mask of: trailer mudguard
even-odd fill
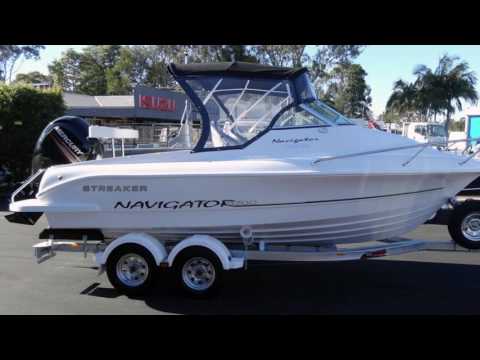
[[[243,261],[237,265],[237,262],[233,262],[231,253],[225,245],[217,239],[211,236],[207,235],[193,235],[178,243],[171,251],[168,256],[167,261],[169,267],[172,266],[175,258],[181,251],[189,247],[194,246],[199,246],[204,247],[210,250],[216,254],[225,270],[229,270],[243,266]]]
[[[155,262],[158,266],[167,256],[167,252],[165,248],[161,242],[157,239],[149,234],[143,233],[129,233],[118,238],[109,244],[104,251],[96,254],[96,259],[97,265],[105,265],[110,254],[119,246],[125,244],[137,244],[144,247],[151,253],[155,260]]]

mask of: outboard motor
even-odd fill
[[[32,176],[39,170],[55,165],[65,164],[90,160],[99,159],[103,157],[104,150],[103,146],[98,139],[89,138],[89,125],[87,121],[82,118],[73,116],[64,116],[56,119],[47,125],[40,135],[35,146],[32,161]],[[10,222],[33,225],[43,213],[15,213],[4,216]],[[31,181],[21,192],[16,195],[16,201],[34,197],[38,190],[38,186],[42,176],[38,176]]]
[[[96,139],[88,138],[88,131],[89,125],[87,121],[82,118],[73,116],[63,116],[49,123],[42,132],[35,146],[32,161],[32,174],[40,169],[49,167],[53,165],[65,164],[102,158],[104,152],[103,145]]]

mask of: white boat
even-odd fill
[[[224,242],[241,242],[240,230],[248,228],[252,231],[254,240],[273,243],[294,242],[350,243],[387,239],[404,234],[428,220],[441,206],[479,175],[480,165],[477,161],[463,156],[445,153],[403,137],[358,126],[317,99],[305,69],[276,68],[262,65],[233,62],[234,63],[170,65],[171,73],[183,88],[202,117],[202,134],[193,149],[89,161],[51,167],[36,176],[41,179],[35,198],[18,201],[13,197],[9,210],[18,213],[10,219],[27,218],[32,224],[43,212],[51,229],[97,229],[108,239],[134,231],[152,233],[157,239],[176,242],[194,234],[209,234]]]

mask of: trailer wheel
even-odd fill
[[[454,209],[448,225],[448,230],[453,240],[459,245],[468,249],[480,249],[480,203],[471,201],[466,201],[466,202]]]
[[[153,257],[149,251],[142,246],[135,244],[126,244],[120,246],[111,253],[107,260],[106,269],[107,275],[112,286],[118,291],[127,295],[142,295],[146,293],[150,290],[158,269],[156,265]]]
[[[193,246],[187,248],[178,254],[174,262],[173,267],[175,279],[181,290],[191,296],[198,298],[211,296],[219,290],[221,284],[223,268],[218,256],[208,249],[198,246]]]

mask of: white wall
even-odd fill
[[[466,139],[467,136],[465,132],[461,131],[456,131],[452,132],[449,132],[449,140],[461,140]],[[466,146],[466,142],[460,142],[458,143],[454,143],[449,146],[451,149],[455,149],[461,151],[465,150]]]

